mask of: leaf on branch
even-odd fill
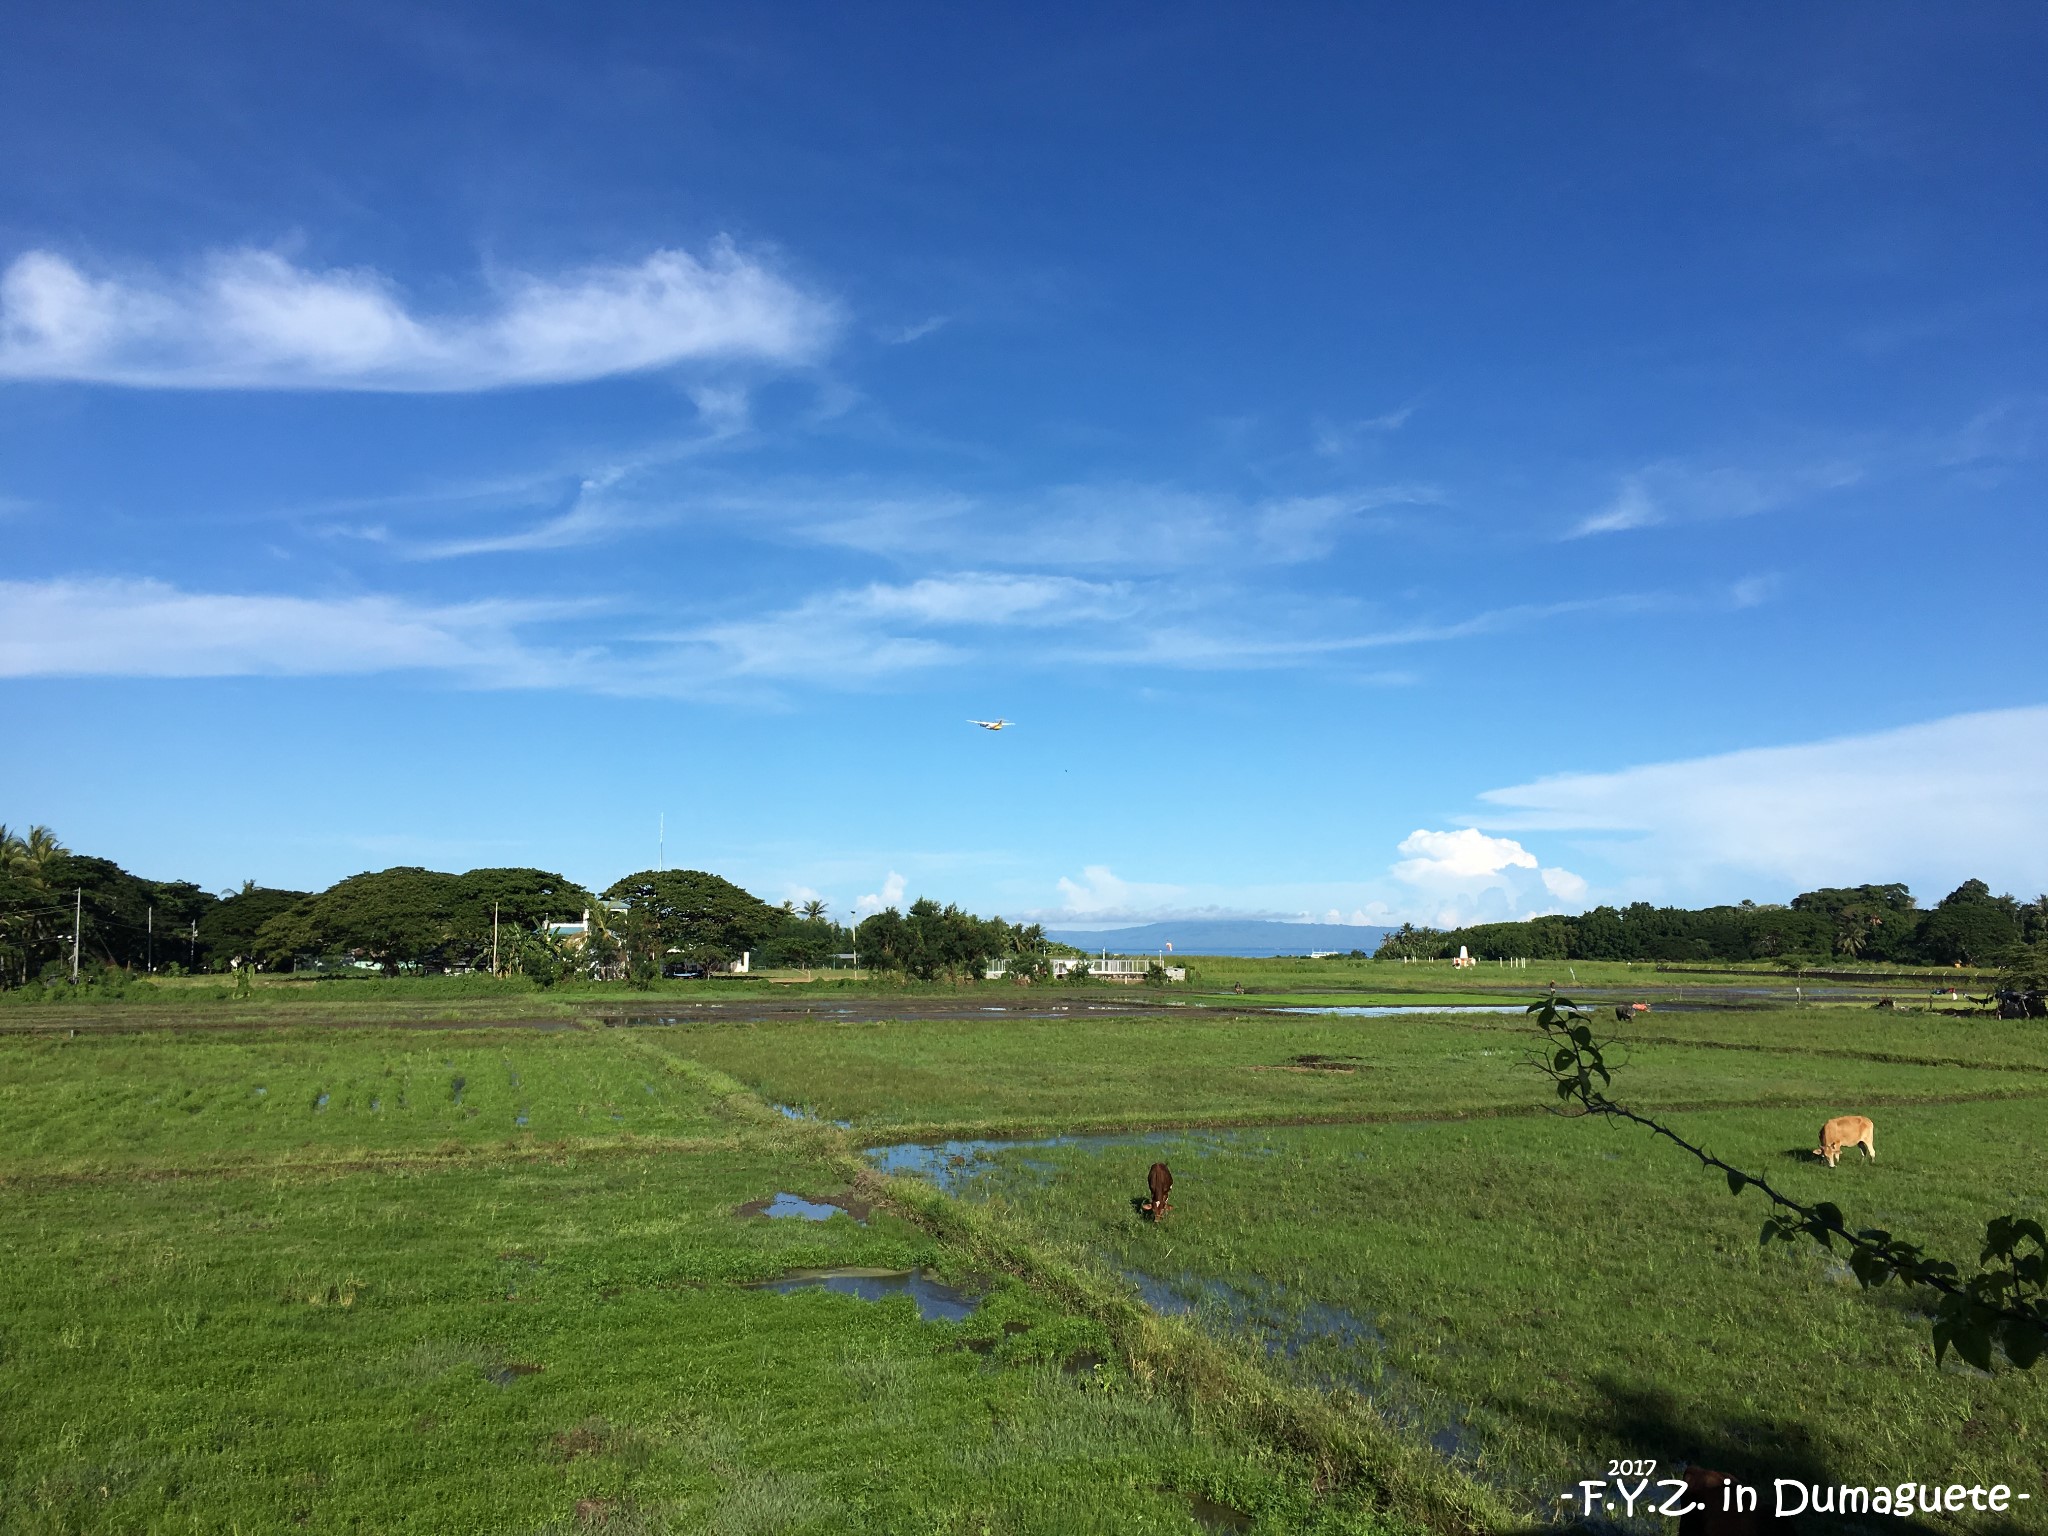
[[[2001,1327],[1999,1341],[2003,1351],[2014,1366],[2021,1370],[2028,1370],[2039,1360],[2048,1341],[2048,1328],[2041,1323],[2007,1319]]]
[[[1745,1174],[1732,1168],[1727,1171],[1727,1182],[1731,1195],[1740,1196],[1750,1181]]]

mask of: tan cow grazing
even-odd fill
[[[1157,1223],[1169,1208],[1168,1198],[1173,1182],[1170,1170],[1164,1162],[1154,1162],[1148,1173],[1148,1190],[1150,1198],[1141,1205],[1141,1210],[1147,1214],[1153,1222]]]
[[[1830,1167],[1834,1167],[1841,1152],[1851,1145],[1859,1145],[1870,1160],[1875,1160],[1873,1122],[1866,1116],[1848,1115],[1829,1119],[1822,1128],[1820,1135],[1821,1145],[1815,1148],[1813,1156],[1824,1158]]]

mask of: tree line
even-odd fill
[[[372,967],[387,974],[489,971],[520,973],[546,985],[568,974],[646,983],[666,973],[718,970],[747,953],[764,966],[815,967],[855,954],[863,966],[923,979],[978,977],[999,960],[1024,980],[1045,973],[1045,956],[1058,950],[1036,925],[1017,926],[921,898],[903,912],[887,908],[851,929],[830,919],[822,902],[771,904],[718,875],[693,870],[642,870],[594,892],[552,871],[520,867],[478,869],[456,874],[405,866],[358,874],[316,893],[245,885],[215,894],[187,881],[152,881],[131,874],[109,860],[72,853],[44,826],[19,835],[0,825],[0,988],[69,981],[75,932],[80,973],[224,971],[246,965],[272,971],[338,965]]]
[[[1453,958],[1461,947],[1479,959],[1773,962],[1811,967],[1833,961],[1879,961],[1947,967],[2000,965],[2048,954],[2048,894],[2024,904],[1973,879],[1965,882],[1930,909],[1921,909],[1906,884],[1826,888],[1799,894],[1787,905],[1745,903],[1692,910],[1637,903],[1625,908],[1601,906],[1575,916],[1559,915],[1444,930],[1405,925],[1382,940],[1377,958]]]

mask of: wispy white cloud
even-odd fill
[[[1641,477],[1631,477],[1624,481],[1612,503],[1602,511],[1585,517],[1572,531],[1575,537],[1622,531],[1654,525],[1665,520],[1662,511],[1653,503]]]
[[[1058,576],[964,572],[897,585],[882,583],[816,595],[793,607],[769,615],[705,625],[669,636],[685,646],[707,652],[710,665],[723,677],[854,683],[963,660],[970,652],[953,638],[936,638],[927,631],[953,632],[1016,626],[1053,627],[1081,623],[1115,611],[1128,595],[1125,587]]]
[[[1537,605],[1514,605],[1454,618],[1344,634],[1286,634],[1272,624],[1260,629],[1218,621],[1210,614],[1183,622],[1151,616],[1125,633],[1071,645],[1061,655],[1100,664],[1157,665],[1195,669],[1242,670],[1295,666],[1386,648],[1447,642],[1521,627],[1594,609],[1610,612],[1645,611],[1662,601],[1654,595],[1635,595]],[[1410,675],[1391,671],[1371,679],[1393,685],[1414,681]]]
[[[883,339],[891,345],[905,345],[922,339],[938,331],[950,323],[953,317],[941,314],[931,316],[913,324],[907,325],[885,334]]]
[[[2048,794],[2043,793],[2041,764],[2048,759],[2048,705],[1956,716],[1908,727],[1799,745],[1756,748],[1682,761],[1560,776],[1486,792],[1482,823],[1505,830],[1539,830],[1597,834],[1600,853],[1637,897],[1675,900],[1780,899],[1816,885],[1902,880],[1936,896],[1972,876],[2027,895],[2048,888]]]
[[[1567,533],[1567,539],[1621,532],[1672,523],[1686,523],[1754,516],[1858,484],[1867,477],[1867,467],[1853,458],[1843,457],[1777,468],[1705,467],[1678,460],[1661,461],[1623,476],[1609,505],[1579,520]]]
[[[79,381],[154,388],[320,389],[443,392],[571,382],[695,362],[750,361],[787,365],[806,361],[823,350],[837,325],[834,305],[773,271],[764,261],[720,240],[701,258],[680,250],[659,250],[638,263],[593,266],[553,277],[506,273],[493,281],[487,303],[469,314],[427,315],[412,310],[391,280],[368,268],[309,270],[272,251],[244,249],[216,254],[190,273],[93,276],[52,251],[27,251],[0,274],[0,378]]]
[[[1739,579],[1730,585],[1728,594],[1730,604],[1738,610],[1760,606],[1772,599],[1783,585],[1782,579],[1777,573],[1760,573]]]
[[[151,580],[61,580],[0,583],[0,676],[85,676],[182,677],[343,675],[405,670],[449,671],[497,686],[551,686],[582,676],[576,657],[534,649],[517,638],[520,627],[566,615],[567,605],[495,601],[450,605],[418,604],[387,596],[323,598],[188,592]]]
[[[1325,557],[1341,537],[1394,506],[1430,504],[1442,499],[1436,488],[1422,484],[1365,485],[1338,493],[1251,499],[1156,484],[1110,482],[1066,485],[1022,496],[996,496],[914,486],[881,490],[852,486],[786,487],[704,499],[702,505],[746,515],[759,526],[782,526],[793,539],[891,557],[964,558],[980,563],[1078,570],[1141,565],[1147,569],[1296,564]]]
[[[1339,458],[1352,451],[1363,440],[1397,431],[1414,415],[1415,407],[1408,406],[1376,416],[1343,422],[1318,419],[1312,428],[1312,443],[1316,453],[1327,458]]]

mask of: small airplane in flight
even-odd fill
[[[1014,723],[1001,718],[992,721],[982,720],[970,720],[969,723],[990,731],[999,731]]]

